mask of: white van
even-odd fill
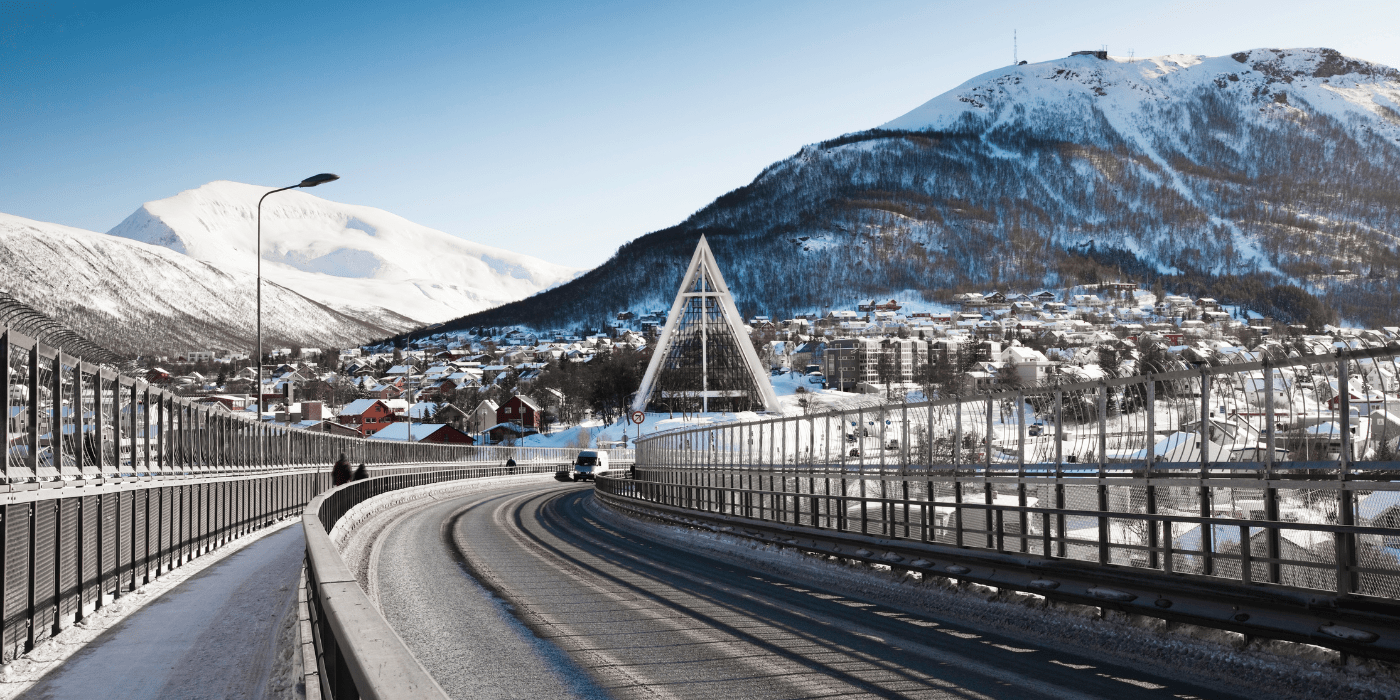
[[[573,465],[571,477],[572,481],[589,480],[594,480],[597,475],[608,473],[609,469],[608,453],[604,450],[583,450],[578,453]]]

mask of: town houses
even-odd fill
[[[1211,298],[1148,292],[1126,282],[1057,290],[992,289],[959,293],[939,303],[920,300],[867,300],[785,318],[754,313],[742,323],[761,360],[772,372],[804,374],[803,387],[899,397],[956,379],[970,390],[1001,390],[1050,382],[1083,381],[1140,370],[1134,363],[1149,356],[1188,363],[1232,361],[1284,344],[1307,353],[1400,340],[1400,328],[1364,329],[1287,325]],[[516,328],[482,328],[424,335],[398,347],[386,345],[318,352],[308,348],[279,349],[259,382],[252,368],[230,352],[190,350],[194,365],[169,358],[149,358],[145,377],[225,410],[257,412],[259,395],[267,407],[262,419],[303,429],[356,434],[377,439],[516,444],[594,415],[597,402],[580,394],[586,389],[561,390],[557,373],[571,368],[597,368],[599,358],[634,355],[642,365],[668,319],[665,310],[620,310],[601,328],[546,331]],[[1375,402],[1363,389],[1352,389],[1353,408]],[[621,406],[634,388],[621,387],[611,405]],[[449,425],[455,432],[413,426]]]

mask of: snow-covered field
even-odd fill
[[[822,389],[820,384],[809,381],[809,376],[798,372],[792,372],[769,378],[780,403],[780,410],[766,415],[754,412],[666,413],[647,413],[644,422],[639,426],[626,418],[608,425],[598,420],[585,420],[580,425],[564,428],[546,435],[529,435],[522,444],[526,446],[555,447],[581,447],[580,435],[587,435],[588,446],[596,447],[599,442],[620,442],[625,438],[630,445],[637,437],[670,430],[757,421],[778,416],[800,416],[812,412],[873,406],[886,403],[882,395],[856,394]],[[804,409],[800,401],[810,401],[809,407]]]

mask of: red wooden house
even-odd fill
[[[539,432],[541,425],[541,416],[543,409],[528,397],[516,394],[497,409],[497,423],[515,423],[520,425],[528,435],[531,432]]]
[[[385,402],[378,399],[358,399],[345,406],[337,417],[339,423],[352,427],[359,431],[361,435],[367,437],[396,421],[392,410]]]

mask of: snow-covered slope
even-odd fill
[[[969,129],[986,130],[1007,122],[1064,136],[1063,123],[1081,123],[1085,114],[1101,113],[1117,133],[1144,149],[1151,149],[1154,141],[1148,135],[1173,126],[1161,121],[1161,109],[1187,101],[1204,89],[1238,102],[1266,98],[1256,109],[1260,122],[1289,115],[1290,98],[1306,104],[1292,106],[1292,112],[1331,116],[1347,124],[1376,126],[1393,140],[1400,137],[1395,111],[1400,105],[1400,89],[1390,68],[1351,59],[1329,49],[1259,49],[1226,56],[1173,55],[1144,59],[1110,57],[1104,61],[1088,54],[1022,66],[1010,66],[985,73],[883,125],[883,129],[957,131]]]
[[[776,315],[843,307],[856,301],[917,289],[929,300],[945,299],[955,291],[1059,287],[1124,276],[1147,283],[1160,276],[1183,291],[1218,297],[1289,322],[1317,321],[1317,297],[1349,319],[1377,326],[1399,323],[1400,319],[1400,71],[1323,49],[1259,49],[1220,57],[1174,56],[1133,60],[1082,55],[989,71],[882,126],[804,147],[674,227],[633,240],[606,264],[554,291],[446,324],[449,329],[518,324],[547,328],[603,323],[618,311],[664,309],[700,233],[709,239],[742,312]]]
[[[255,277],[242,272],[228,272],[165,248],[103,234],[0,213],[0,285],[20,300],[61,321],[98,344],[123,354],[222,349],[250,351],[255,339]],[[275,283],[264,282],[264,346],[346,347],[414,327],[407,318],[386,318],[384,324],[372,324],[325,307]]]
[[[522,298],[575,278],[580,271],[509,251],[474,243],[418,224],[377,208],[332,202],[303,191],[293,190],[269,196],[262,205],[263,277],[337,309],[373,319],[399,314],[428,324]],[[254,272],[257,202],[270,188],[219,180],[163,200],[148,202],[108,233],[168,248],[230,272]]]

